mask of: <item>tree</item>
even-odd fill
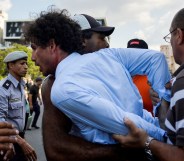
[[[6,64],[3,61],[3,60],[6,56],[8,53],[19,50],[19,51],[23,51],[27,53],[28,55],[28,71],[27,76],[30,76],[33,81],[36,77],[39,77],[37,76],[43,77],[42,73],[39,71],[39,67],[37,65],[36,67],[34,63],[31,59],[31,52],[32,52],[30,48],[26,46],[19,44],[15,44],[17,43],[13,44],[11,47],[4,49],[6,50],[0,50],[0,68],[1,66],[0,71],[0,79],[4,78],[7,74]]]

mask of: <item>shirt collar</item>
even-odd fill
[[[16,79],[9,73],[7,77],[8,79],[9,80],[10,80],[15,87],[17,87],[19,82],[17,79]],[[21,79],[20,84],[23,86],[25,86],[25,84],[24,80]]]
[[[177,76],[178,73],[183,69],[184,69],[184,64],[183,64],[174,72],[173,76]]]
[[[69,55],[58,64],[56,69],[55,76],[56,78],[59,74],[60,73],[69,65],[70,67],[71,65],[71,64],[75,62],[74,60],[78,57],[82,55],[78,54],[80,53],[74,52],[73,53]]]

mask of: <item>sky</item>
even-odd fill
[[[96,18],[106,18],[107,24],[109,26],[114,26],[115,30],[110,38],[110,47],[127,47],[127,43],[130,39],[134,38],[138,38],[143,39],[147,42],[150,49],[160,50],[160,45],[168,44],[164,41],[163,37],[169,33],[169,30],[172,19],[177,11],[184,7],[184,0],[120,0],[0,0],[0,10],[3,10],[8,16],[8,20],[27,20],[33,17],[38,14],[42,11],[46,11],[49,6],[54,5],[58,8],[63,9],[67,9],[71,15],[78,14],[87,14],[92,16]]]

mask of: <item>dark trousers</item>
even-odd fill
[[[25,120],[24,132],[26,129],[28,120],[29,114],[30,113],[26,113]]]
[[[32,124],[32,126],[37,126],[36,123],[37,125],[37,121],[39,117],[40,113],[40,107],[38,103],[39,102],[37,102],[33,104],[33,111],[31,111],[31,115],[32,114],[34,110],[35,113],[34,118]]]

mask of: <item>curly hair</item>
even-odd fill
[[[75,22],[68,16],[68,11],[64,9],[65,10],[54,10],[46,12],[41,12],[39,17],[25,28],[24,35],[26,41],[34,43],[39,46],[43,48],[47,47],[51,39],[52,40],[53,39],[58,46],[63,50],[69,54],[76,51],[77,52],[81,50],[82,46],[82,34],[80,26]]]

